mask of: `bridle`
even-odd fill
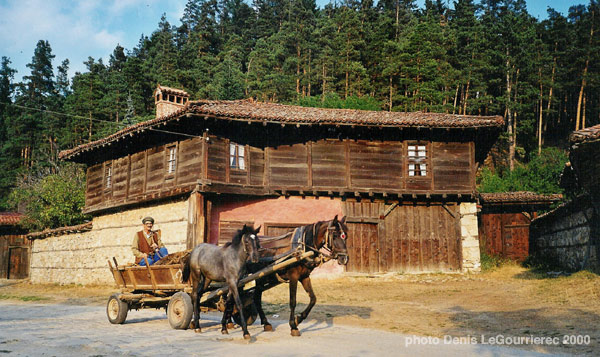
[[[346,240],[347,235],[343,228],[342,224],[338,221],[336,222],[337,226],[336,227],[331,220],[328,224],[325,234],[324,241],[322,247],[330,254],[324,254],[327,258],[331,259],[335,259],[337,256],[337,254],[334,254],[333,240],[333,236],[338,228],[340,232],[340,239]],[[315,225],[313,225],[313,230],[315,229]]]

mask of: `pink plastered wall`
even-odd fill
[[[211,215],[210,242],[215,244],[218,240],[219,230],[219,221],[241,221],[254,222],[254,227],[263,226],[267,223],[279,223],[306,224],[333,219],[335,215],[342,217],[341,201],[337,199],[308,197],[284,197],[260,199],[241,199],[237,200],[233,197],[227,197],[213,202]],[[339,273],[344,271],[343,267],[334,262],[330,262],[314,271],[313,275]],[[263,229],[259,234],[265,234]]]

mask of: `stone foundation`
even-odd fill
[[[465,272],[479,272],[481,269],[478,231],[477,210],[476,203],[468,202],[464,202],[460,204],[460,218],[461,232],[462,254],[462,270]]]
[[[99,216],[93,218],[93,227],[91,231],[73,234],[67,234],[34,240],[32,249],[31,262],[31,282],[37,283],[82,284],[111,284],[115,282],[108,268],[108,261],[115,257],[120,266],[134,261],[131,245],[135,232],[142,229],[141,219],[146,216],[151,216],[155,218],[155,229],[162,229],[162,241],[170,252],[186,250],[187,219],[188,200],[178,200],[130,210]]]

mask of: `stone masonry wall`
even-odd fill
[[[477,272],[481,270],[478,230],[477,211],[476,203],[468,202],[464,202],[460,204],[460,219],[461,231],[462,253],[462,268],[464,272],[473,271]]]
[[[600,225],[598,217],[588,196],[581,196],[534,220],[530,227],[530,254],[539,260],[555,265],[563,269],[574,271],[584,268],[600,268],[599,255],[600,245],[598,241],[598,232],[600,232]]]
[[[155,229],[161,229],[162,240],[170,253],[185,250],[186,246],[188,201],[184,199],[98,216],[93,218],[93,229],[87,232],[50,237],[33,241],[30,279],[34,283],[87,284],[110,284],[115,283],[108,267],[108,261],[115,257],[119,265],[133,263],[134,259],[131,249],[131,245],[135,232],[142,229],[141,219],[146,216],[152,216],[155,220]]]

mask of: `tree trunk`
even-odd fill
[[[582,102],[584,94],[584,90],[586,85],[586,79],[588,70],[589,62],[590,55],[588,50],[588,52],[583,72],[581,84],[579,94],[577,107],[576,122],[575,130],[580,130],[581,110]],[[590,37],[588,43],[589,47],[591,47],[594,31],[594,11],[591,12],[592,17],[590,33]]]
[[[470,82],[470,77],[467,81],[465,92],[465,94],[463,104],[462,114],[466,114],[467,105],[467,101],[469,96]]]
[[[391,74],[389,77],[389,109],[390,113],[392,111],[393,103],[393,78]]]
[[[505,114],[507,122],[507,129],[509,145],[509,159],[508,157],[510,171],[513,171],[514,167],[515,151],[515,145],[513,131],[513,120],[511,108],[511,91],[510,68],[510,61],[508,57],[509,53],[507,48],[506,53],[507,58],[506,59],[506,98],[507,98]]]
[[[456,89],[454,99],[453,111],[452,114],[455,114],[457,105],[457,101],[459,88],[459,84],[458,83]]]
[[[586,128],[586,97],[587,97],[584,92],[583,101],[582,119],[582,129]]]

